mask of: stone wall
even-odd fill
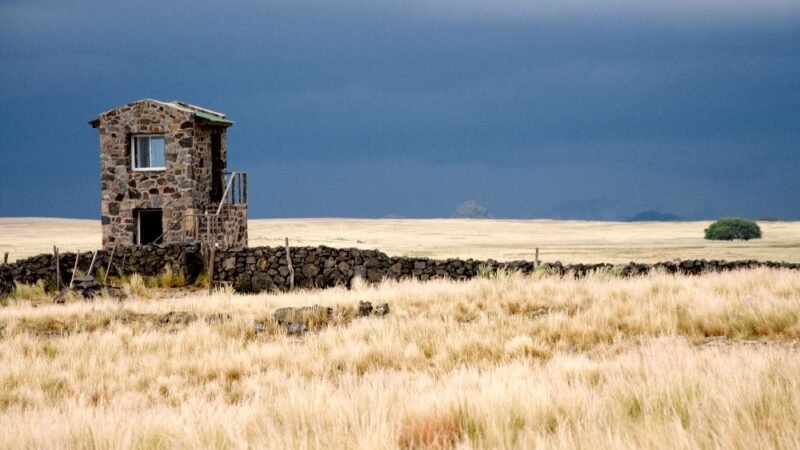
[[[247,204],[228,204],[223,207],[222,212],[222,229],[217,233],[216,238],[217,242],[221,242],[227,248],[234,246],[246,247],[248,242],[247,225]]]
[[[390,257],[377,250],[339,249],[321,246],[311,247],[289,248],[294,272],[295,286],[321,288],[339,285],[349,286],[354,276],[358,275],[370,282],[376,282],[385,279],[415,278],[423,281],[435,278],[463,280],[478,276],[482,270],[488,272],[506,270],[530,274],[537,269],[532,261],[499,262],[492,260],[455,259],[439,260],[426,258]],[[217,254],[215,260],[215,279],[231,283],[244,291],[285,290],[289,287],[289,271],[284,248],[257,247],[232,249]],[[596,271],[606,271],[621,276],[645,275],[655,270],[673,274],[698,275],[702,273],[761,267],[800,269],[800,264],[778,262],[699,260],[689,260],[678,262],[663,262],[652,264],[629,263],[625,265],[599,264],[583,264],[541,263],[538,269],[556,275],[581,277]]]
[[[101,195],[101,216],[104,247],[134,244],[136,227],[134,210],[140,208],[163,208],[163,230],[173,225],[173,220],[193,209],[196,187],[193,151],[195,136],[194,114],[148,100],[131,103],[99,115],[97,127],[100,135]],[[138,134],[163,134],[165,138],[165,158],[166,170],[136,171],[132,169],[131,142],[132,136]]]
[[[437,278],[464,280],[478,276],[483,271],[491,273],[503,269],[529,274],[536,270],[562,276],[581,277],[595,271],[606,271],[619,276],[634,276],[647,274],[654,270],[690,275],[731,270],[763,267],[800,270],[800,263],[745,261],[693,260],[647,264],[630,263],[625,265],[542,263],[537,269],[531,261],[498,262],[493,260],[453,259],[441,260],[407,257],[390,257],[377,250],[342,249],[322,247],[291,247],[290,252],[296,288],[322,288],[340,285],[349,286],[356,275],[370,282],[377,282],[384,279],[412,278],[422,280]],[[258,247],[254,248],[235,248],[217,251],[214,264],[215,280],[230,283],[240,290],[253,292],[286,290],[289,286],[289,270],[284,247]],[[197,244],[172,244],[160,246],[117,247],[111,273],[138,273],[149,276],[160,274],[168,264],[175,273],[182,271],[190,282],[204,270],[200,249]],[[48,284],[55,284],[55,268],[53,255],[43,254],[0,266],[0,293],[9,292],[11,282],[34,283],[42,279]],[[68,284],[76,257],[75,253],[64,253],[60,258],[62,281]],[[110,250],[100,250],[94,267],[107,267]],[[78,267],[83,273],[89,268],[92,253],[82,253]]]
[[[168,264],[175,273],[182,271],[191,281],[204,270],[199,245],[187,244],[174,244],[161,246],[150,245],[125,247],[118,247],[114,252],[111,274],[115,275],[121,272],[125,274],[137,273],[148,276],[159,275]],[[55,257],[51,254],[43,254],[19,260],[7,265],[0,265],[0,284],[4,282],[3,275],[8,273],[14,282],[33,284],[41,280],[48,284],[56,284]],[[59,258],[63,285],[69,284],[76,258],[76,253],[62,253]],[[111,250],[98,250],[93,271],[100,267],[105,270],[108,266]],[[78,271],[84,273],[88,270],[92,259],[92,252],[80,253],[78,264]]]

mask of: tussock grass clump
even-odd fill
[[[29,301],[40,302],[50,300],[52,296],[47,291],[44,280],[40,280],[34,284],[16,283],[10,295],[4,299],[7,304]]]
[[[188,284],[182,271],[175,273],[171,265],[167,264],[158,276],[150,278],[151,287],[166,288],[173,288],[184,287]]]
[[[137,273],[134,273],[121,280],[123,284],[123,289],[127,297],[143,299],[151,298],[152,296],[150,289],[146,282],[145,278],[141,275]]]

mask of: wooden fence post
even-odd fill
[[[294,286],[294,276],[295,272],[294,271],[290,254],[289,242],[288,237],[285,240],[285,245],[286,257],[289,274],[289,291],[293,290]]]
[[[60,260],[58,248],[55,246],[53,247],[54,251],[54,255],[56,274],[56,279],[57,291],[60,292],[61,290],[61,282],[60,267]]]
[[[115,243],[114,248],[113,246],[112,250],[104,277],[103,281],[103,285],[105,285],[110,271],[113,259],[118,243]]]
[[[209,247],[209,262],[208,285],[208,294],[211,295],[213,291],[214,271],[215,252],[216,248],[212,243]]]
[[[88,270],[87,272],[87,276],[91,276],[96,259],[96,257],[98,252],[96,249],[93,253],[92,259]]]
[[[78,265],[80,257],[80,252],[79,250],[76,254],[75,258],[75,262],[71,276],[71,279],[69,284],[69,288],[72,289],[74,281],[75,275]]]
[[[538,246],[535,250],[535,260],[534,269],[538,268],[539,264],[539,249]]]

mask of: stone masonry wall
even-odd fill
[[[123,245],[133,245],[135,237],[135,225],[134,208],[163,208],[163,230],[167,229],[179,215],[192,211],[196,183],[194,177],[194,159],[192,153],[195,135],[194,117],[191,113],[147,100],[132,103],[99,115],[101,182],[101,216],[104,247],[109,247],[116,243]],[[163,134],[165,138],[165,160],[166,170],[146,171],[136,171],[132,169],[131,156],[131,138],[137,134]]]
[[[478,276],[482,270],[492,271],[506,269],[528,274],[540,269],[555,275],[581,277],[595,271],[610,271],[620,276],[644,275],[654,270],[690,275],[731,270],[763,267],[800,270],[800,263],[745,261],[693,260],[647,264],[630,263],[625,265],[543,263],[536,269],[531,261],[498,262],[493,260],[454,259],[440,260],[406,257],[390,257],[377,250],[342,249],[322,247],[290,247],[290,253],[295,275],[295,286],[302,288],[322,288],[340,285],[349,286],[357,275],[372,283],[387,279],[412,278],[422,280],[437,278],[464,280]],[[240,290],[257,292],[286,290],[289,286],[289,272],[284,248],[258,247],[218,250],[215,259],[215,280],[230,283]],[[158,275],[169,264],[174,272],[183,271],[190,282],[204,270],[199,246],[195,244],[172,244],[161,246],[150,245],[117,248],[111,273],[139,273],[143,275]],[[11,290],[13,282],[32,283],[43,280],[47,283],[55,283],[55,270],[53,254],[43,254],[0,266],[0,297]],[[60,259],[62,282],[68,284],[76,255],[65,252]],[[94,267],[107,267],[110,250],[100,250]],[[82,253],[79,262],[79,269],[84,272],[88,269],[92,253]]]
[[[503,269],[529,274],[537,270],[531,261],[500,262],[492,260],[454,259],[440,260],[418,257],[390,257],[377,250],[340,249],[321,246],[311,247],[289,248],[294,271],[295,287],[321,288],[339,285],[349,286],[354,276],[358,275],[370,282],[376,282],[385,279],[415,278],[423,281],[436,278],[464,280],[478,276],[481,270],[495,271]],[[285,290],[289,287],[288,276],[289,272],[284,248],[257,247],[233,249],[218,253],[215,259],[215,279],[231,283],[240,289],[254,291]],[[621,276],[645,275],[654,270],[691,275],[729,270],[762,267],[800,269],[800,264],[778,262],[699,260],[688,260],[680,262],[664,262],[652,264],[630,263],[626,265],[598,264],[583,264],[541,263],[539,269],[556,275],[581,277],[595,271],[610,271]]]
[[[225,130],[218,127],[202,126],[195,118],[193,113],[149,100],[141,100],[109,111],[99,116],[101,183],[101,216],[104,247],[110,248],[115,244],[134,245],[136,227],[134,209],[161,208],[163,216],[163,231],[173,230],[165,235],[164,242],[179,242],[193,231],[187,227],[193,224],[193,220],[178,220],[201,212],[213,202],[210,198],[211,174],[211,133],[221,133],[221,150],[223,166],[225,159]],[[135,134],[159,134],[165,137],[165,170],[133,170],[131,158],[131,140]]]
[[[118,247],[114,252],[111,274],[115,275],[120,272],[126,274],[137,273],[148,276],[159,275],[168,264],[175,273],[182,271],[191,281],[204,270],[199,244],[174,244],[161,246],[150,245],[125,247]],[[41,280],[48,284],[54,284],[56,279],[55,273],[55,260],[53,254],[44,254],[19,260],[14,263],[0,266],[0,292],[4,281],[8,283],[8,278],[2,278],[9,275],[14,282],[33,284]],[[59,256],[62,282],[66,286],[70,280],[76,257],[76,253],[64,253]],[[94,268],[95,274],[98,267],[107,268],[111,250],[98,250]],[[92,258],[92,252],[80,253],[77,269],[84,274],[89,268]]]
[[[241,246],[246,247],[248,242],[247,225],[247,205],[239,204],[227,205],[223,207],[224,214],[223,231],[217,235],[217,241],[226,243],[226,247],[235,246]]]
[[[196,208],[201,211],[212,205],[218,204],[220,198],[211,198],[212,186],[212,149],[211,142],[212,134],[220,134],[221,153],[221,169],[223,177],[221,181],[223,191],[224,189],[224,173],[226,169],[226,134],[224,130],[219,127],[195,127],[195,178],[197,182],[196,189],[194,192],[194,203]]]

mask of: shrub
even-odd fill
[[[237,277],[237,278],[235,283],[233,287],[235,292],[240,293],[250,293],[252,289],[251,288],[251,284],[249,279],[246,275],[242,274]]]
[[[193,285],[196,287],[204,288],[208,288],[209,278],[208,274],[206,271],[202,271],[195,279]]]
[[[738,239],[747,240],[761,238],[761,231],[758,225],[752,221],[740,218],[722,218],[715,222],[705,229],[705,239],[712,240],[733,240]]]

